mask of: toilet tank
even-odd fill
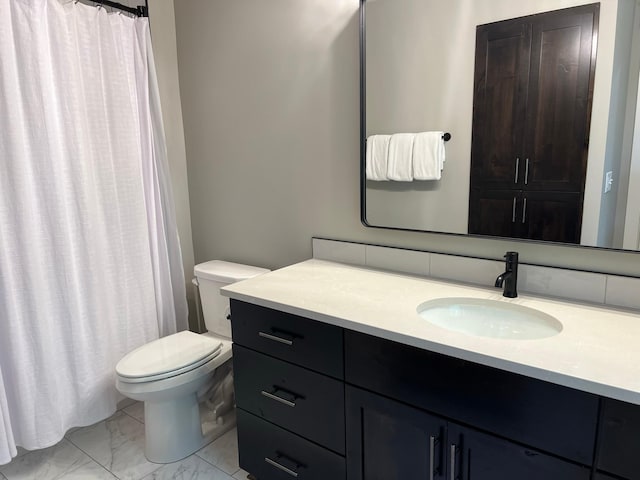
[[[218,260],[214,260],[195,265],[194,272],[198,283],[205,325],[208,331],[218,336],[231,339],[231,323],[228,319],[229,311],[229,299],[220,294],[220,288],[238,281],[254,277],[270,271],[263,268]]]

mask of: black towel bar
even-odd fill
[[[445,142],[450,140],[452,137],[450,133],[447,132],[442,135],[442,138]],[[365,143],[368,139],[368,136],[365,140]]]

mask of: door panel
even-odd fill
[[[472,186],[513,183],[518,181],[518,156],[522,146],[525,117],[526,95],[528,78],[530,41],[530,27],[518,21],[507,21],[498,26],[479,26],[477,30],[477,40],[473,122],[472,171]]]
[[[595,63],[592,59],[592,42],[594,27],[594,6],[586,6],[559,13],[554,12],[544,15],[536,16],[532,28],[532,61],[527,110],[527,121],[524,152],[526,173],[528,160],[528,175],[524,180],[528,188],[553,190],[582,191],[585,183],[588,146],[588,130],[591,108],[590,89]]]
[[[518,215],[521,210],[522,198],[522,192],[517,190],[500,190],[476,188],[471,190],[469,209],[469,234],[475,234],[506,237],[518,237],[522,226],[517,223]]]
[[[518,217],[522,222],[524,227],[520,238],[578,244],[580,241],[582,213],[582,194],[565,192],[529,192],[524,195],[522,210],[517,213]]]
[[[596,464],[597,468],[628,479],[635,480],[640,480],[640,435],[640,406],[606,398],[603,403],[603,411],[598,453]]]
[[[447,452],[449,453],[449,459],[453,458],[453,462],[448,461],[449,469],[454,468],[453,472],[449,471],[446,477],[461,480],[589,480],[591,471],[588,467],[577,465],[516,444],[511,442],[464,427],[449,423]]]
[[[405,480],[411,478],[444,480],[444,466],[443,449],[445,430],[445,421],[419,410],[368,392],[347,385],[346,394],[347,428],[347,470],[349,480]]]

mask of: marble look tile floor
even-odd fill
[[[0,466],[0,480],[183,480],[245,480],[248,474],[239,468],[236,428],[231,429],[191,456],[178,462],[163,465],[149,462],[144,456],[144,413],[143,404],[135,403],[125,407],[108,419],[92,426],[71,430],[61,442],[49,448],[32,452],[24,451],[9,464]],[[212,419],[208,419],[205,412],[203,430],[207,433],[219,428]]]

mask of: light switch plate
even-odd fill
[[[613,182],[613,171],[608,171],[610,172],[606,172],[605,185],[604,189],[604,193],[607,193],[611,191]]]

